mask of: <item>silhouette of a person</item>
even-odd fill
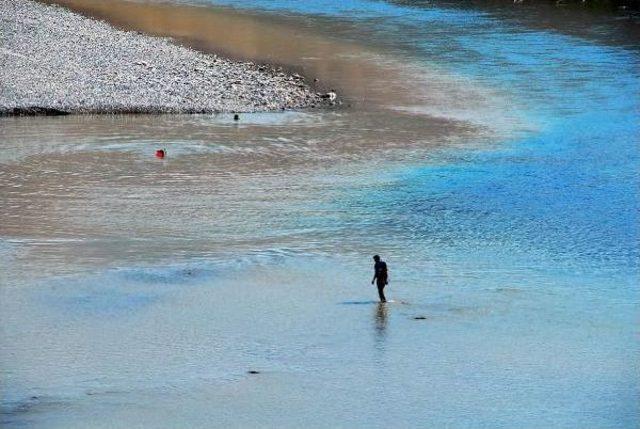
[[[388,283],[388,275],[387,264],[383,261],[381,259],[379,255],[375,255],[373,258],[375,262],[374,267],[374,275],[371,284],[376,283],[378,290],[379,297],[381,302],[386,302],[386,300],[383,289]]]

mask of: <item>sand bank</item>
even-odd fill
[[[136,32],[118,30],[106,23],[85,17],[58,6],[50,6],[27,0],[0,0],[0,114],[133,113],[192,113],[251,112],[314,107],[329,103],[309,87],[300,75],[291,75],[270,66],[230,60],[213,55],[207,55],[173,43],[170,39],[154,37]]]

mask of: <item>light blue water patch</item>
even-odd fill
[[[441,155],[446,162],[395,171],[385,186],[365,188],[344,198],[354,200],[349,207],[374,215],[375,220],[369,219],[367,225],[353,226],[364,231],[374,229],[385,230],[400,241],[409,241],[413,245],[448,249],[462,256],[481,249],[488,252],[490,247],[503,257],[515,252],[530,256],[529,265],[551,271],[571,269],[577,272],[615,272],[637,276],[640,257],[640,231],[639,226],[640,200],[638,193],[640,154],[640,127],[633,112],[606,115],[597,112],[581,114],[572,120],[569,127],[560,121],[543,132],[515,142],[505,142],[502,149],[469,152],[458,150]],[[348,204],[344,201],[335,201],[339,205]]]
[[[516,32],[505,26],[498,31],[489,31],[471,36],[466,35],[457,37],[462,52],[474,52],[476,61],[461,61],[456,67],[457,72],[470,75],[484,80],[493,85],[506,88],[528,101],[527,106],[547,122],[556,124],[560,122],[575,128],[577,124],[567,123],[584,112],[598,112],[600,116],[598,122],[608,123],[610,115],[637,115],[640,98],[640,60],[637,52],[589,43],[576,38],[545,32]],[[590,125],[592,129],[597,122]]]
[[[638,201],[633,182],[619,184],[618,177],[608,178],[578,166],[545,159],[532,159],[511,163],[510,157],[499,159],[495,155],[476,158],[479,168],[469,169],[467,165],[462,165],[419,169],[397,185],[401,190],[388,192],[395,208],[387,217],[402,222],[393,231],[411,231],[413,239],[422,238],[428,243],[448,243],[463,252],[489,244],[500,244],[506,253],[517,251],[545,255],[549,262],[578,264],[585,268],[627,270],[638,266]]]
[[[0,238],[0,257],[3,260],[8,261],[20,248],[14,241],[3,238]]]
[[[222,5],[245,9],[253,9],[270,12],[315,15],[336,18],[347,18],[351,20],[379,20],[381,16],[387,19],[419,19],[424,22],[445,20],[449,22],[458,22],[463,23],[485,14],[480,12],[472,11],[459,12],[459,11],[436,8],[418,9],[380,0],[375,1],[367,0],[332,0],[310,1],[282,0],[252,0],[244,1],[240,4],[234,1],[226,0],[179,0],[183,3],[204,3]]]
[[[439,15],[435,21],[428,19],[431,9],[391,6],[377,12],[386,13],[383,31],[398,43],[416,48],[424,60],[444,66],[456,74],[470,77],[524,100],[529,115],[542,129],[515,141],[504,141],[501,150],[466,152],[457,151],[444,156],[447,164],[409,169],[404,176],[392,185],[376,189],[369,188],[350,196],[355,201],[336,203],[379,215],[377,219],[361,226],[363,231],[372,228],[371,223],[405,239],[424,241],[432,245],[446,244],[462,252],[489,245],[501,246],[505,255],[517,250],[545,260],[547,269],[553,269],[553,264],[580,266],[582,270],[612,270],[622,272],[636,272],[640,254],[638,224],[639,199],[637,185],[640,181],[637,166],[640,162],[640,59],[636,50],[607,46],[552,32],[526,29],[484,15],[461,11],[447,11],[470,19],[450,21],[450,16]]]
[[[56,308],[61,314],[94,317],[114,317],[131,315],[142,310],[156,302],[160,297],[160,291],[143,288],[134,284],[115,281],[107,275],[87,278],[63,279],[53,279],[49,282],[49,288],[38,292],[43,303],[50,308]]]
[[[181,288],[201,283],[215,274],[215,270],[208,266],[174,266],[161,267],[137,267],[107,270],[100,273],[58,277],[48,279],[36,292],[47,306],[57,308],[61,313],[98,317],[122,317],[135,314],[156,303],[169,293],[175,292]]]
[[[221,280],[228,280],[248,269],[264,266],[276,267],[285,264],[293,258],[301,260],[308,256],[294,250],[285,248],[275,248],[237,254],[225,254],[216,259],[211,258],[201,261],[194,261],[184,264],[167,261],[166,263],[158,262],[155,267],[146,266],[111,269],[100,272],[50,278],[34,291],[45,306],[56,309],[61,314],[72,314],[90,317],[125,317],[133,315],[159,302],[166,297],[179,292],[185,288],[206,286]]]

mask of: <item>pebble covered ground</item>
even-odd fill
[[[51,6],[28,0],[0,0],[0,115],[87,113],[193,113],[252,112],[315,107],[332,104],[334,96],[317,94],[306,84],[301,76],[288,74],[279,69],[248,62],[239,62],[201,53],[173,43],[170,39],[153,37],[136,32],[117,30],[106,23],[85,17],[58,6]]]

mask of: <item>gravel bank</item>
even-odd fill
[[[169,40],[115,29],[106,23],[90,19],[56,6],[50,6],[27,0],[0,0],[0,114],[131,113],[193,113],[248,112],[303,108],[328,105],[330,101],[315,93],[300,76],[287,74],[267,66],[238,62],[200,53],[173,43]]]

